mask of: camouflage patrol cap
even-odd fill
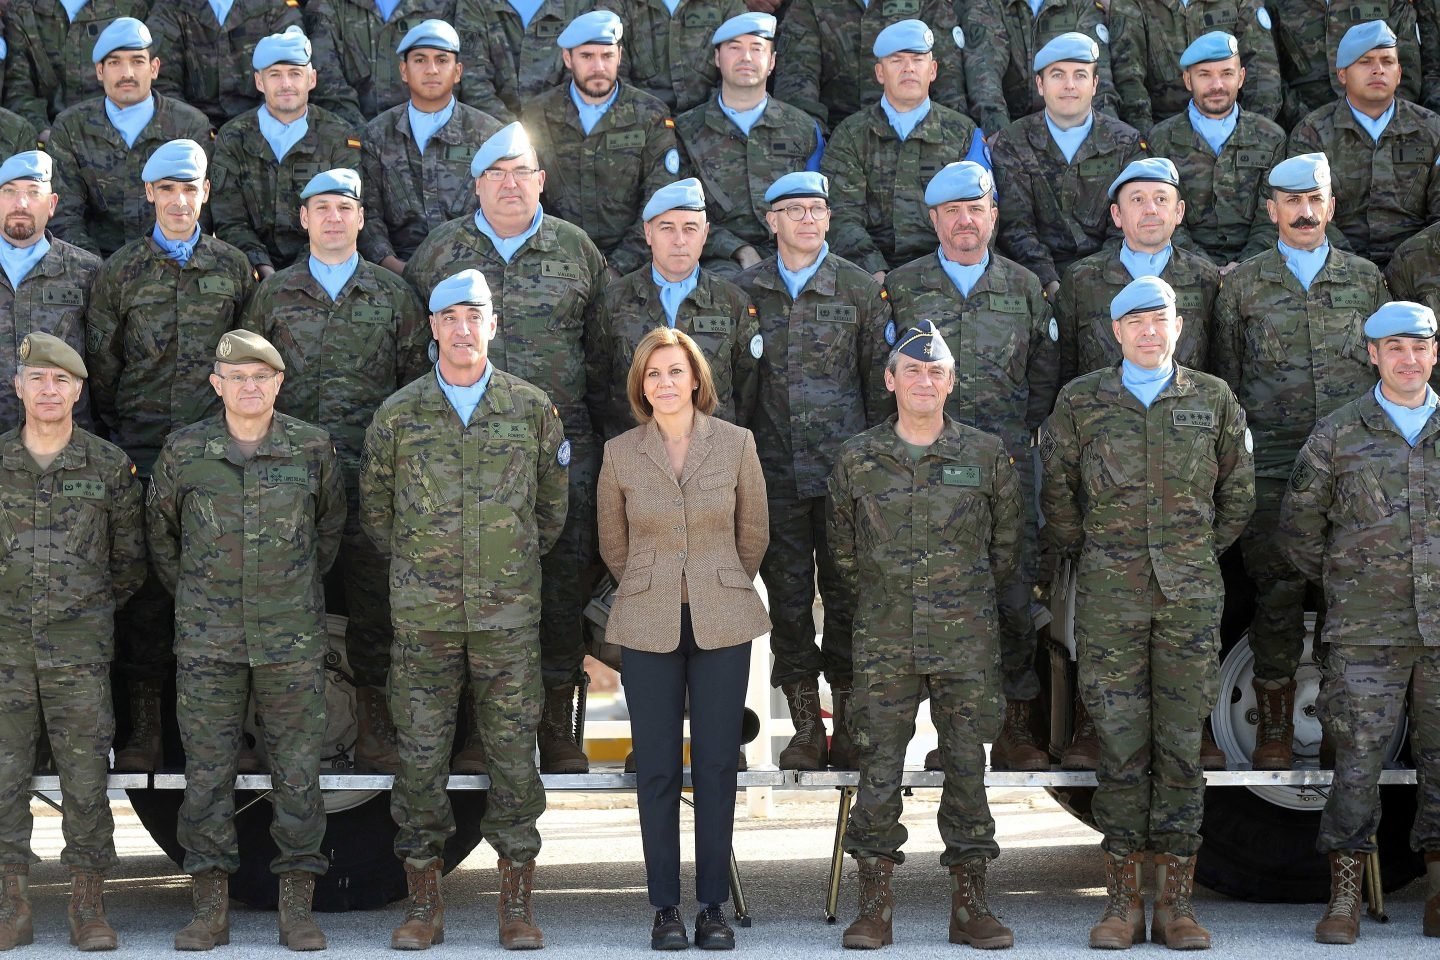
[[[30,367],[51,367],[60,369],[80,379],[88,378],[88,371],[80,354],[62,339],[43,332],[32,332],[23,339],[17,351],[17,360],[20,365]]]
[[[946,343],[930,319],[922,319],[902,335],[895,348],[895,354],[927,362],[953,360],[953,356]]]
[[[233,330],[223,335],[217,344],[215,355],[217,361],[236,364],[254,362],[263,363],[282,373],[286,368],[279,353],[271,343],[259,334],[246,330]]]

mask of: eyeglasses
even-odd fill
[[[510,169],[489,168],[481,172],[481,177],[493,182],[502,182],[508,177],[513,177],[517,183],[530,181],[540,171],[533,168],[522,167]]]
[[[789,220],[797,222],[803,221],[807,213],[817,222],[826,220],[831,212],[828,206],[819,204],[815,205],[793,204],[780,209]]]
[[[223,375],[221,379],[235,386],[242,386],[248,383],[260,386],[266,386],[276,378],[276,373],[260,373],[248,375],[237,374]]]

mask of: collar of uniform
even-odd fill
[[[929,142],[943,142],[945,138],[944,123],[954,123],[953,118],[942,116],[945,112],[945,106],[932,99],[930,111],[916,125],[906,139]],[[879,101],[867,108],[870,118],[870,126],[872,133],[882,140],[900,140]]]
[[[272,414],[272,422],[268,433],[255,451],[255,458],[264,457],[287,458],[293,455],[288,432],[283,421],[283,415],[275,410]],[[232,439],[225,423],[225,415],[223,411],[209,421],[210,429],[206,441],[204,454],[206,459],[227,459],[231,448]]]
[[[477,423],[480,415],[479,410],[488,410],[503,414],[511,412],[515,409],[511,388],[505,377],[492,375],[481,400],[476,414],[472,415],[471,424]],[[432,366],[429,372],[422,377],[422,389],[419,402],[423,409],[454,410],[441,388],[437,374],[438,367]],[[487,365],[494,366],[493,358],[487,357]],[[498,367],[493,367],[496,373],[502,372]]]
[[[945,273],[939,259],[938,251],[933,251],[912,262],[919,273],[919,279],[923,287],[928,289],[955,292],[954,284]],[[990,263],[977,280],[972,288],[967,300],[971,299],[978,293],[992,292],[997,293],[1007,293],[1010,289],[1010,281],[1003,271],[995,268],[1000,256],[992,251],[990,255]]]
[[[181,269],[188,269],[209,271],[219,266],[214,245],[216,239],[208,236],[201,230],[193,251],[184,267],[174,264]],[[145,232],[143,239],[154,257],[170,263],[176,263],[155,241],[152,235],[153,229]]]
[[[1410,103],[1397,95],[1394,101],[1395,112],[1381,134],[1381,141],[1396,135],[1416,132],[1422,128],[1421,120]],[[1342,95],[1331,106],[1331,121],[1336,128],[1346,128],[1364,136],[1367,143],[1370,139],[1369,134],[1359,123],[1352,114],[1347,98]]]
[[[1093,122],[1090,134],[1084,139],[1068,165],[1073,166],[1090,157],[1111,152],[1117,144],[1112,125],[1119,122],[1108,117],[1099,110],[1092,107]],[[1064,156],[1050,134],[1044,109],[1018,122],[1026,124],[1025,132],[1032,149],[1063,162]]]
[[[838,269],[835,262],[837,256],[832,250],[824,259],[802,293],[811,292],[827,297],[836,295],[838,284]],[[754,276],[754,282],[759,286],[788,293],[788,289],[779,274],[778,264],[780,259],[777,254],[762,262],[761,267]]]
[[[712,306],[714,302],[713,290],[715,275],[702,266],[699,270],[696,286],[685,298],[682,302],[694,302],[696,306],[702,309]],[[651,300],[659,301],[659,290],[651,276],[651,268],[653,264],[646,264],[630,275],[635,278],[632,288],[635,298],[647,302]]]
[[[307,257],[280,272],[286,276],[280,282],[285,286],[302,290],[318,302],[328,307],[332,307],[352,289],[357,287],[369,293],[378,294],[382,292],[379,284],[374,277],[372,265],[361,256],[353,273],[340,290],[341,296],[332,301],[329,294],[310,272]]]
[[[93,136],[121,149],[129,150],[123,138],[110,121],[105,109],[106,98],[103,93],[99,96],[84,102],[78,106],[76,119],[82,124],[81,129],[85,135]],[[159,111],[157,102],[156,113],[158,118]]]
[[[633,126],[637,121],[636,102],[631,85],[622,80],[618,84],[618,90],[610,105],[596,122],[589,134],[585,133],[580,121],[578,109],[570,95],[569,80],[543,95],[550,98],[544,105],[543,112],[552,118],[567,125],[580,132],[582,137],[591,137],[611,127]]]
[[[934,443],[927,448],[925,456],[936,456],[943,460],[962,460],[966,458],[964,427],[948,413],[943,413],[944,423],[941,432]],[[898,462],[908,464],[913,462],[906,444],[900,437],[896,428],[898,421],[898,413],[892,413],[884,424],[890,429],[885,433],[889,455]]]
[[[1374,433],[1393,434],[1397,432],[1393,422],[1378,401],[1373,388],[1365,391],[1359,398],[1359,411],[1362,422]],[[1440,431],[1440,416],[1431,415],[1422,428],[1413,446],[1417,448],[1422,445],[1427,438]]]
[[[543,214],[539,228],[515,254],[515,258],[522,256],[526,250],[547,251],[555,249],[559,246],[557,235],[556,219],[548,214]],[[506,262],[499,255],[490,239],[475,225],[473,215],[464,216],[466,233],[471,239],[471,245],[478,251],[503,264]]]
[[[1293,291],[1306,292],[1285,264],[1284,258],[1276,246],[1272,246],[1259,256],[1263,258],[1259,265],[1261,276],[1268,280],[1281,282],[1289,286]],[[1332,244],[1330,254],[1325,263],[1312,281],[1310,290],[1314,290],[1316,284],[1321,282],[1343,284],[1349,283],[1351,279],[1351,271],[1346,254]]]
[[[1100,385],[1101,391],[1109,395],[1117,402],[1122,402],[1143,413],[1146,409],[1123,384],[1122,375],[1122,364],[1118,361],[1107,368]],[[1191,394],[1195,389],[1193,376],[1188,368],[1176,363],[1173,381],[1157,395],[1156,400],[1174,396],[1185,396]]]
[[[261,132],[258,121],[259,106],[231,121],[240,124],[239,144],[254,156],[265,158],[271,164],[275,163],[273,150]],[[318,128],[328,117],[312,100],[307,106],[306,131],[284,156],[286,160],[302,155],[314,155],[318,150]]]
[[[62,240],[58,240],[47,228],[44,235],[50,244],[50,248],[32,270],[26,280],[38,275],[50,277],[60,276],[66,273],[65,259],[67,250],[71,249],[71,245]]]
[[[29,455],[21,438],[21,428],[17,427],[0,436],[0,466],[9,471],[26,470],[43,475],[50,472],[63,469],[73,469],[85,466],[88,461],[87,447],[83,440],[79,425],[73,427],[72,436],[48,467],[36,471],[37,464]]]

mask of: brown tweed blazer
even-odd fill
[[[684,574],[697,647],[715,649],[751,641],[770,630],[770,621],[753,582],[769,541],[765,484],[751,431],[697,412],[683,474],[677,484],[665,451],[663,439],[653,421],[607,441],[598,486],[598,521],[601,556],[619,584],[606,627],[606,640],[622,647],[651,652],[669,652],[679,647],[682,579]]]

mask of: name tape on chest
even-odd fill
[[[308,468],[301,466],[292,466],[276,465],[268,468],[266,475],[267,481],[271,484],[284,484],[288,483],[303,484],[308,484],[309,478]]]
[[[488,422],[489,438],[493,440],[516,441],[528,440],[531,436],[531,429],[529,424],[521,422],[503,421],[492,421]]]
[[[733,330],[735,323],[732,317],[720,315],[713,316],[695,316],[691,322],[691,329],[693,333],[704,334],[728,334]]]
[[[1184,427],[1213,428],[1215,424],[1215,415],[1213,411],[1203,410],[1174,410],[1173,415],[1174,425]]]
[[[67,497],[98,500],[104,499],[106,494],[105,484],[101,481],[88,479],[68,479],[61,482],[61,495]]]
[[[949,486],[976,487],[981,486],[981,471],[979,465],[944,465],[942,469],[942,484]]]

